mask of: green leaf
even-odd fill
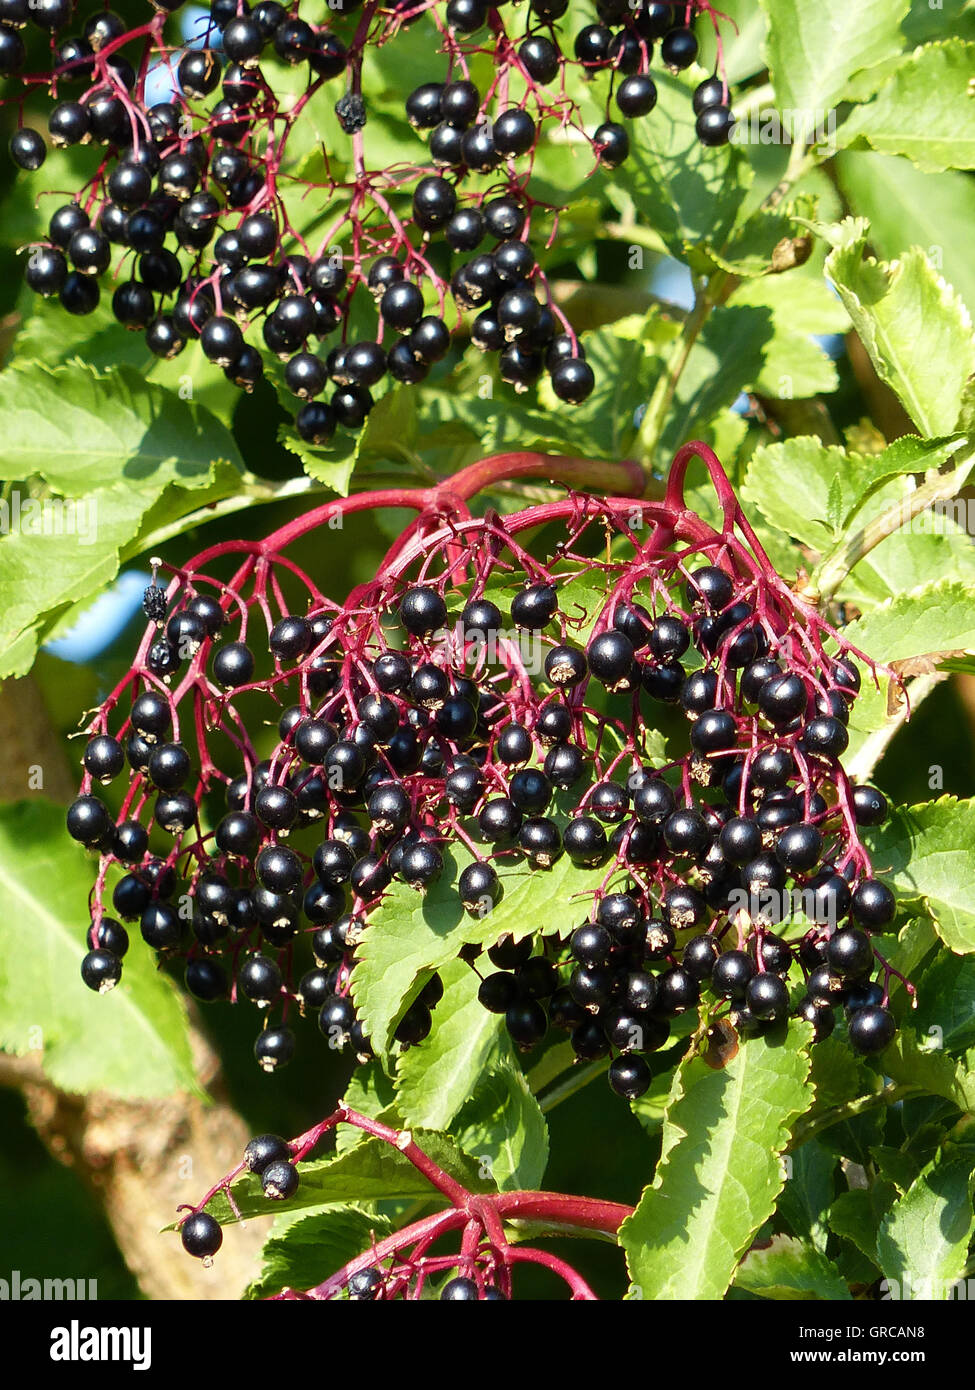
[[[772,1211],[785,1179],[781,1159],[793,1121],[811,1105],[814,1090],[809,1083],[809,1058],[803,1048],[809,1032],[801,1025],[791,1029],[785,1041],[774,1043],[762,1038],[747,1040],[725,1069],[713,1070],[697,1055],[686,1059],[679,1066],[664,1128],[663,1153],[652,1185],[646,1189],[634,1214],[623,1223],[619,1238],[625,1250],[631,1281],[642,1289],[644,1299],[718,1299],[724,1295],[740,1258]]]
[[[943,1301],[952,1297],[952,1285],[964,1275],[968,1257],[968,1244],[975,1226],[971,1195],[972,1183],[972,1159],[968,1158],[938,1158],[925,1168],[906,1194],[897,1200],[881,1224],[876,1242],[880,1265],[888,1281],[897,1281],[903,1296],[908,1296],[905,1285],[910,1284],[910,1297],[930,1301]]]
[[[845,146],[862,142],[882,154],[907,156],[922,170],[975,169],[975,104],[970,97],[969,84],[975,65],[975,44],[951,38],[946,42],[927,44],[903,58],[871,103],[858,107],[839,130],[839,142]]]
[[[65,519],[63,533],[40,534],[21,525],[0,538],[0,677],[25,674],[33,662],[39,642],[57,617],[68,605],[89,600],[118,574],[120,552],[139,529],[143,515],[151,497],[122,483],[110,488],[98,488],[60,512]]]
[[[948,1052],[959,1053],[975,1045],[975,958],[940,952],[917,982],[917,1008],[913,1016],[913,1026],[920,1038],[928,1038],[931,1046],[937,1040]]]
[[[397,1107],[405,1123],[432,1129],[446,1129],[457,1113],[474,1092],[482,1072],[497,1057],[502,1035],[502,1019],[484,1009],[477,999],[480,978],[465,961],[448,962],[440,971],[445,993],[436,1010],[436,1026],[432,1036],[423,1047],[412,1048],[401,1057],[397,1070]]]
[[[760,0],[769,21],[765,55],[775,91],[776,104],[780,112],[789,111],[797,125],[794,141],[805,143],[816,126],[844,98],[852,75],[899,52],[904,44],[898,28],[909,7],[909,0],[864,0],[853,7],[844,0],[820,0],[812,6],[802,0]]]
[[[302,1164],[300,1185],[294,1196],[284,1201],[270,1202],[263,1194],[259,1177],[248,1173],[233,1184],[233,1195],[242,1217],[288,1212],[329,1205],[392,1199],[437,1200],[437,1191],[399,1150],[379,1139],[370,1137],[352,1149],[331,1158]],[[442,1134],[418,1130],[412,1132],[414,1140],[427,1156],[472,1192],[495,1191],[494,1183],[482,1174],[478,1163],[460,1150],[454,1141]],[[223,1191],[211,1200],[207,1210],[222,1224],[230,1224],[237,1219]]]
[[[465,913],[456,888],[457,878],[474,857],[462,846],[456,845],[444,850],[444,870],[435,884],[421,894],[405,884],[393,883],[370,918],[357,951],[357,961],[351,977],[352,994],[367,1033],[380,1056],[387,1051],[395,1023],[421,985],[422,973],[439,969],[457,956],[460,946],[473,942],[487,947],[509,932],[518,940],[538,930],[565,936],[577,926],[588,908],[578,895],[592,892],[602,879],[602,871],[576,868],[566,854],[540,876],[522,864],[496,864],[503,895],[493,910],[480,919]]]
[[[893,1184],[885,1182],[874,1182],[869,1189],[853,1189],[838,1196],[829,1209],[829,1226],[836,1234],[850,1241],[859,1251],[880,1268],[880,1262],[877,1250],[877,1240],[880,1224],[897,1197],[897,1191]]]
[[[0,374],[0,404],[8,426],[0,476],[16,482],[36,474],[64,497],[45,497],[43,506],[25,491],[15,487],[3,506],[11,508],[0,547],[0,676],[22,674],[31,665],[38,643],[68,607],[87,601],[116,576],[121,553],[133,554],[133,543],[149,514],[171,520],[194,509],[197,504],[233,494],[239,485],[239,455],[231,433],[204,408],[147,381],[129,366],[102,375],[75,363],[52,371],[34,364],[9,369]]]
[[[975,368],[975,348],[971,319],[961,299],[941,277],[923,251],[914,247],[893,263],[881,262],[866,254],[867,228],[861,219],[847,219],[836,227],[823,229],[833,248],[826,260],[825,272],[835,285],[880,378],[892,388],[923,435],[935,437],[949,434],[958,423],[964,386]]]
[[[851,1297],[848,1287],[822,1252],[809,1244],[778,1234],[766,1248],[753,1248],[746,1256],[735,1275],[734,1286],[761,1297],[783,1301],[811,1300],[848,1301]]]
[[[774,338],[774,321],[770,310],[764,306],[755,307],[731,305],[716,310],[711,314],[691,352],[680,378],[661,438],[660,449],[666,457],[689,439],[707,439],[718,419],[730,415],[730,409],[742,391],[754,386],[762,376],[767,348]]]
[[[813,1139],[802,1144],[789,1155],[788,1170],[789,1176],[779,1198],[777,1209],[779,1217],[786,1222],[793,1234],[825,1253],[828,1236],[826,1213],[834,1194],[834,1173],[837,1163],[836,1157]]]
[[[101,1089],[128,1096],[162,1096],[181,1089],[199,1092],[192,1061],[185,1010],[172,982],[157,970],[150,953],[134,948],[124,961],[122,981],[106,997],[93,994],[81,981],[80,964],[86,952],[87,900],[91,882],[90,859],[66,837],[62,808],[41,799],[0,805],[0,896],[6,908],[0,922],[0,1046],[20,1056],[40,1049],[44,1071],[60,1089],[78,1094]]]
[[[772,315],[772,333],[763,346],[761,371],[748,386],[761,394],[786,399],[800,399],[836,389],[838,379],[835,366],[812,336],[845,332],[850,322],[842,305],[819,275],[793,272],[748,280],[737,289],[730,300],[731,307],[744,306],[766,309]]]
[[[38,473],[65,496],[80,497],[117,480],[140,490],[159,490],[173,482],[185,488],[204,487],[210,483],[212,466],[218,458],[242,466],[234,438],[206,409],[151,383],[129,366],[103,375],[75,364],[50,370],[36,363],[11,368],[0,375],[0,407],[5,423],[5,440],[0,477],[16,480]]]
[[[877,254],[891,261],[914,245],[922,247],[950,284],[958,291],[970,313],[975,309],[975,262],[967,252],[967,231],[975,222],[975,181],[965,173],[949,172],[938,174],[922,173],[905,158],[842,150],[835,161],[839,183],[853,212],[870,220],[870,241]]]
[[[354,1258],[390,1232],[390,1223],[385,1217],[350,1207],[313,1213],[287,1223],[280,1233],[273,1229],[261,1252],[261,1273],[251,1284],[244,1295],[245,1299],[267,1299],[287,1288],[304,1291],[317,1286]]]
[[[865,613],[897,595],[920,588],[929,583],[931,574],[951,575],[969,586],[975,585],[975,548],[968,533],[947,513],[938,514],[930,510],[913,519],[910,530],[902,529],[891,534],[856,563],[839,587],[838,596],[848,601],[852,599]]]
[[[547,1123],[536,1099],[531,1093],[524,1075],[512,1061],[507,1061],[482,1076],[473,1095],[457,1117],[453,1128],[463,1149],[479,1158],[483,1167],[488,1169],[500,1190],[534,1190],[540,1186],[548,1162],[549,1140]]]
[[[975,1077],[969,1074],[964,1063],[960,1063],[943,1051],[928,1048],[922,1049],[914,1033],[905,1027],[901,1029],[894,1041],[884,1053],[883,1062],[884,1072],[896,1083],[916,1086],[929,1095],[940,1096],[949,1101],[963,1111],[975,1109]]]
[[[914,436],[904,436],[876,455],[857,455],[837,446],[826,446],[815,436],[802,436],[756,449],[749,462],[742,489],[743,498],[772,525],[820,553],[835,544],[839,523],[861,525],[907,492],[906,476],[941,466],[960,446],[961,441],[923,441]],[[881,486],[889,480],[900,480],[885,488]]]
[[[918,656],[975,649],[975,586],[941,578],[908,593],[901,593],[848,626],[844,634],[853,645],[887,663]]]
[[[885,826],[869,833],[868,842],[873,860],[901,902],[922,905],[932,918],[940,936],[953,951],[959,954],[975,952],[975,906],[970,887],[975,878],[975,801],[946,796],[931,802],[894,810]]]
[[[887,1145],[879,1145],[872,1150],[872,1155],[878,1171],[884,1180],[893,1184],[901,1194],[905,1193],[919,1175],[922,1166],[913,1155]]]

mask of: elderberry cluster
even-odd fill
[[[691,66],[699,50],[693,18],[713,9],[697,0],[598,0],[598,19],[574,35],[574,57],[564,56],[557,26],[568,0],[536,0],[518,9],[477,0],[403,0],[386,10],[362,0],[339,0],[328,25],[313,25],[278,0],[212,0],[203,47],[184,47],[166,34],[181,0],[157,0],[151,20],[133,30],[110,9],[78,17],[80,32],[61,37],[75,15],[74,0],[0,0],[0,76],[20,73],[28,53],[21,32],[28,22],[51,36],[54,63],[48,73],[23,75],[21,103],[38,88],[53,94],[47,133],[55,148],[93,146],[92,172],[75,199],[52,211],[45,241],[29,249],[27,285],[79,316],[95,311],[108,278],[113,316],[163,359],[175,358],[192,340],[240,389],[253,390],[270,362],[300,405],[295,426],[305,442],[325,444],[338,426],[354,432],[364,424],[380,382],[418,383],[446,356],[465,312],[477,312],[468,332],[477,349],[495,354],[501,379],[523,392],[547,370],[558,399],[577,404],[593,390],[594,374],[570,325],[555,302],[530,244],[533,214],[550,215],[529,191],[535,153],[545,126],[588,142],[595,164],[614,169],[630,152],[625,120],[649,115],[658,96],[649,68],[658,39],[662,64],[675,71]],[[422,83],[406,99],[406,117],[429,141],[423,162],[378,169],[367,165],[369,110],[361,84],[363,57],[422,21],[444,53],[442,76]],[[324,174],[314,181],[288,148],[319,91],[332,93],[339,130],[332,148],[322,148]],[[699,138],[709,146],[727,141],[733,124],[724,80],[714,75],[698,85],[693,98]],[[569,68],[592,80],[607,71],[606,121],[588,132],[564,79]],[[41,168],[47,147],[39,131],[23,123],[9,141],[13,160],[25,171]],[[313,242],[293,224],[298,187],[328,229]],[[173,77],[172,99],[149,103],[146,76],[160,69]],[[495,71],[487,91],[470,81],[470,63],[487,51]]]
[[[82,794],[68,810],[68,833],[101,856],[83,979],[100,992],[120,980],[130,921],[165,959],[186,957],[185,985],[199,1000],[246,999],[263,1016],[255,1057],[268,1070],[287,1062],[295,1049],[295,1015],[313,1014],[329,1045],[371,1055],[350,984],[360,945],[382,927],[381,903],[397,884],[454,904],[481,927],[463,934],[457,954],[481,975],[480,1002],[501,1015],[517,1047],[540,1044],[550,1025],[568,1030],[578,1058],[612,1057],[610,1085],[635,1098],[651,1081],[645,1055],[665,1045],[675,1018],[703,1002],[710,1020],[727,1019],[738,1032],[764,1032],[798,1013],[825,1037],[845,1004],[852,1046],[864,1054],[881,1050],[895,1033],[886,998],[892,971],[871,941],[894,920],[894,895],[873,874],[858,829],[882,823],[888,808],[880,791],[850,783],[840,764],[861,673],[850,655],[825,650],[826,627],[739,546],[673,510],[695,541],[682,548],[658,530],[643,544],[622,519],[618,504],[571,498],[561,509],[567,531],[549,568],[530,558],[514,537],[553,509],[530,509],[500,525],[486,517],[407,534],[373,579],[335,606],[289,561],[260,547],[230,546],[241,567],[226,581],[204,572],[202,558],[144,597],[151,622],[132,670],[89,726]],[[395,1025],[394,1039],[405,1048],[425,1039],[444,985],[433,968]],[[539,923],[492,933],[492,914],[525,875],[539,879]],[[544,876],[571,864],[576,921],[557,930],[544,921]],[[129,771],[117,814],[93,790]],[[654,755],[655,726],[671,721],[671,762]],[[284,591],[300,580],[306,594],[289,604]],[[277,736],[261,732],[272,709]]]

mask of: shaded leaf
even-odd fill
[[[77,1094],[101,1089],[125,1096],[162,1096],[181,1089],[197,1091],[184,1006],[172,982],[157,970],[151,954],[136,947],[125,958],[121,982],[105,997],[94,994],[81,981],[80,964],[87,951],[85,905],[91,881],[91,861],[65,834],[62,808],[41,799],[0,805],[0,895],[6,908],[0,922],[0,1047],[21,1056],[40,1049],[45,1074],[62,1090]]]

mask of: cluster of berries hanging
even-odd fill
[[[0,0],[0,75],[19,74],[28,56],[22,32],[27,23],[51,35],[53,61],[47,72],[20,75],[20,108],[36,90],[51,92],[48,135],[55,147],[92,146],[91,175],[49,218],[47,240],[29,249],[26,283],[76,315],[94,311],[107,278],[116,320],[144,336],[152,354],[175,358],[191,340],[242,389],[253,389],[270,359],[282,362],[284,384],[301,402],[296,429],[307,442],[324,444],[337,428],[360,429],[384,380],[419,383],[446,354],[466,312],[474,345],[496,355],[501,379],[523,392],[547,370],[558,398],[579,403],[593,390],[593,372],[571,326],[553,299],[531,243],[533,213],[550,214],[530,193],[535,151],[546,136],[589,143],[594,166],[616,167],[630,151],[625,120],[648,116],[658,96],[650,68],[657,40],[664,67],[686,69],[697,57],[696,16],[716,22],[709,0],[598,0],[598,21],[582,27],[564,54],[558,26],[568,0],[489,6],[482,0],[400,0],[387,6],[350,0],[329,6],[329,24],[315,26],[278,0],[213,0],[201,47],[184,47],[171,34],[181,0],[157,0],[152,19],[134,29],[106,8],[78,18],[79,33],[63,36],[74,17],[74,0]],[[431,77],[406,96],[406,117],[429,142],[389,169],[369,164],[368,104],[362,93],[362,59],[418,22],[430,28],[431,50],[440,49]],[[294,139],[320,90],[335,100],[336,136],[312,177]],[[693,99],[699,137],[706,145],[726,142],[732,126],[726,83],[717,75],[699,84]],[[587,131],[565,76],[569,68],[600,83],[608,119]],[[12,158],[23,170],[38,170],[46,156],[45,139],[23,123],[10,140]],[[471,67],[487,52],[493,61],[490,85],[480,89],[470,78]],[[151,102],[147,95],[161,75],[170,83],[168,99]]]
[[[666,1043],[673,1019],[711,994],[709,1018],[727,1017],[738,1032],[771,1029],[798,1011],[824,1037],[845,1004],[852,1046],[866,1054],[886,1047],[896,1027],[886,1007],[890,970],[871,941],[894,920],[894,896],[874,875],[858,832],[885,819],[886,801],[873,787],[852,785],[840,765],[861,673],[847,645],[774,574],[711,451],[693,444],[677,456],[664,503],[571,496],[505,518],[473,517],[461,499],[505,471],[505,458],[472,467],[440,491],[364,494],[330,503],[260,542],[223,542],[145,592],[150,623],[132,669],[89,724],[81,794],[68,811],[69,834],[101,856],[83,979],[98,991],[119,981],[130,921],[164,957],[186,956],[186,987],[201,1000],[246,999],[264,1018],[255,1056],[269,1070],[292,1057],[296,1015],[313,1014],[329,1043],[370,1055],[349,984],[360,942],[382,926],[381,903],[394,882],[459,902],[481,928],[457,951],[483,978],[479,996],[523,1049],[541,1042],[550,1024],[568,1031],[580,1059],[614,1055],[608,1079],[621,1095],[640,1095],[652,1076],[643,1056]],[[348,509],[387,505],[422,509],[370,580],[337,605],[286,554],[289,544]],[[540,883],[538,925],[499,940],[491,916],[511,882],[550,873],[563,856],[586,874],[569,940],[546,928]],[[707,459],[725,508],[720,532],[685,509],[682,477],[694,451]],[[405,1047],[425,1039],[443,986],[434,973],[396,1023],[395,1039]],[[547,563],[534,558],[518,537],[543,524],[560,537]],[[677,719],[666,765],[653,757],[655,725]],[[93,789],[124,775],[127,785],[116,815]]]

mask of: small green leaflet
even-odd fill
[[[483,1168],[490,1172],[500,1190],[533,1190],[540,1186],[548,1162],[549,1140],[547,1123],[536,1099],[531,1093],[524,1075],[512,1060],[506,1060],[482,1076],[472,1097],[459,1113],[452,1127],[464,1151],[478,1156]]]
[[[171,482],[186,488],[204,487],[210,482],[212,465],[220,457],[240,467],[241,459],[232,435],[205,409],[151,383],[131,367],[124,366],[102,374],[76,363],[51,370],[35,362],[18,365],[0,375],[0,406],[6,426],[1,476],[14,480],[38,473],[64,495],[79,497],[115,478],[137,490],[158,492]]]
[[[126,1096],[161,1096],[180,1090],[199,1091],[192,1062],[185,1008],[171,981],[157,970],[152,954],[137,947],[126,956],[121,982],[105,997],[92,993],[81,981],[80,964],[86,952],[87,898],[91,882],[91,861],[65,834],[63,809],[39,798],[0,806],[0,895],[6,907],[0,923],[0,1046],[20,1056],[41,1048],[44,1071],[55,1085],[73,1094],[104,1090]]]
[[[749,1251],[736,1273],[734,1286],[758,1296],[781,1301],[813,1300],[848,1301],[851,1297],[848,1287],[824,1254],[813,1246],[783,1235],[776,1235],[767,1247],[756,1247]]]
[[[420,1047],[411,1048],[398,1060],[396,1093],[397,1107],[406,1124],[444,1130],[467,1100],[474,1094],[479,1078],[492,1061],[497,1061],[502,1043],[502,1019],[486,1011],[477,999],[480,978],[465,961],[454,960],[440,968],[445,993],[436,1009],[436,1026],[431,1037]]]
[[[803,0],[760,0],[769,22],[765,53],[775,92],[778,111],[790,113],[798,126],[792,138],[797,143],[805,143],[828,115],[847,93],[848,85],[854,74],[900,52],[903,42],[898,26],[909,9],[909,0],[864,0],[853,6],[842,0],[819,0],[811,6]]]
[[[922,905],[931,916],[942,939],[957,954],[975,952],[975,904],[971,891],[975,876],[975,800],[959,800],[949,795],[928,803],[894,810],[885,826],[869,833],[868,843],[874,864],[901,901]]]
[[[813,1102],[813,1087],[809,1084],[808,1027],[802,1024],[790,1028],[787,1038],[774,1044],[763,1038],[747,1040],[725,1068],[714,1071],[697,1055],[685,1059],[678,1067],[664,1125],[663,1152],[653,1183],[646,1189],[633,1215],[620,1228],[620,1242],[626,1251],[630,1279],[646,1300],[721,1299],[732,1280],[737,1264],[774,1207],[786,1177],[780,1156],[788,1143],[791,1125]]]
[[[245,1299],[266,1299],[288,1288],[305,1291],[323,1282],[343,1266],[390,1232],[390,1222],[383,1216],[350,1207],[314,1212],[286,1222],[279,1232],[277,1221],[263,1248],[261,1273],[244,1294]]]
[[[903,494],[907,483],[893,483],[889,497],[883,483],[940,466],[960,448],[959,440],[923,441],[914,436],[904,436],[877,455],[860,455],[836,446],[826,446],[815,436],[803,436],[757,448],[749,461],[742,490],[745,503],[758,509],[770,524],[821,553],[835,542],[835,532],[845,526],[858,526]]]
[[[972,1202],[972,1159],[971,1155],[961,1158],[940,1156],[925,1168],[905,1195],[897,1200],[880,1225],[877,1240],[877,1250],[881,1268],[887,1280],[898,1283],[900,1296],[931,1301],[943,1301],[952,1298],[952,1287],[964,1274],[968,1259],[968,1244],[975,1226]]]
[[[927,44],[904,57],[871,103],[856,108],[837,134],[840,143],[845,146],[866,144],[882,154],[906,156],[924,171],[965,170],[975,168],[975,107],[968,88],[975,65],[975,45],[953,37],[945,42]]]
[[[950,171],[939,174],[923,173],[906,158],[846,150],[839,153],[834,161],[840,185],[854,214],[869,219],[873,247],[885,260],[892,260],[912,245],[940,248],[942,269],[946,280],[959,292],[970,313],[975,309],[975,265],[967,250],[967,232],[975,220],[975,182],[965,173]]]
[[[885,1182],[874,1182],[869,1189],[854,1189],[840,1194],[831,1205],[829,1212],[829,1226],[834,1233],[850,1241],[867,1258],[880,1268],[877,1250],[877,1236],[881,1222],[897,1197],[897,1191],[893,1184]]]
[[[833,247],[825,263],[825,273],[836,287],[879,376],[894,390],[921,433],[931,438],[950,434],[958,425],[964,387],[975,366],[975,345],[969,313],[956,292],[944,281],[923,251],[913,247],[892,263],[880,262],[867,254],[868,228],[864,220],[848,218],[836,226],[819,229]]]
[[[901,593],[848,626],[844,634],[853,645],[887,663],[931,654],[935,658],[939,653],[975,650],[975,584],[942,578],[907,593]]]

